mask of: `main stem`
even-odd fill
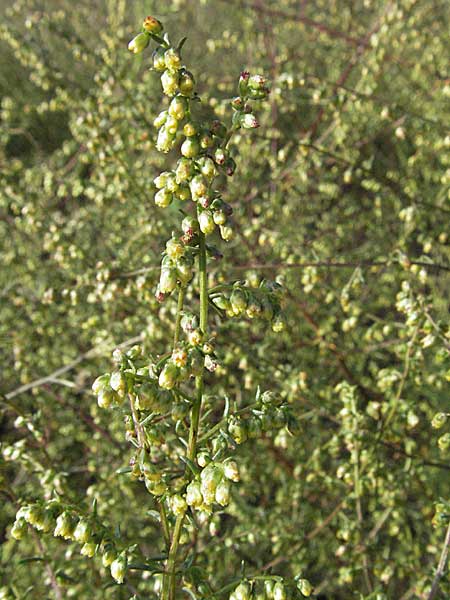
[[[184,520],[184,514],[177,516],[174,528],[168,557],[166,565],[166,572],[164,578],[161,600],[175,600],[176,584],[176,560],[179,544],[180,537]],[[200,328],[204,336],[207,332],[208,304],[207,268],[205,234],[199,232],[199,280],[200,302]],[[196,378],[196,397],[191,409],[191,417],[187,456],[192,462],[195,458],[201,409],[204,383],[204,368]],[[179,304],[182,303],[179,296]]]

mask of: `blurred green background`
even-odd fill
[[[0,0],[0,24],[0,285],[1,457],[0,576],[3,598],[155,598],[153,581],[136,572],[123,587],[114,586],[98,560],[81,557],[77,547],[45,535],[20,544],[8,535],[19,503],[59,494],[84,509],[97,497],[102,518],[147,549],[160,545],[155,524],[144,514],[155,503],[142,486],[114,473],[130,460],[121,417],[100,412],[89,389],[93,379],[109,367],[111,349],[139,338],[150,352],[163,352],[171,333],[175,302],[158,305],[154,299],[161,249],[179,219],[177,208],[159,210],[153,203],[153,179],[172,159],[155,152],[153,120],[164,106],[158,79],[149,69],[149,55],[134,57],[125,48],[147,13],[159,17],[174,40],[187,35],[182,57],[196,76],[204,115],[223,117],[242,69],[267,74],[273,88],[256,133],[237,138],[232,150],[239,167],[223,195],[234,207],[238,234],[211,269],[211,282],[245,278],[254,273],[281,281],[287,288],[287,331],[277,336],[256,322],[214,319],[223,370],[210,380],[211,394],[247,403],[258,386],[277,391],[290,402],[303,427],[300,435],[253,440],[238,450],[244,476],[230,508],[197,536],[197,560],[217,587],[238,571],[243,560],[255,571],[308,576],[321,598],[427,598],[444,539],[450,487],[448,451],[430,422],[436,411],[448,411],[450,369],[449,290],[450,144],[448,2],[436,0],[354,1],[131,1]],[[355,509],[354,444],[364,471],[360,484],[362,512]],[[354,414],[342,412],[345,393],[335,389],[342,381],[353,386]],[[444,504],[443,516],[433,520],[436,501]],[[448,576],[444,575],[440,598],[450,593]]]

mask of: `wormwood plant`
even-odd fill
[[[194,76],[183,63],[181,53],[185,38],[177,45],[172,44],[161,23],[153,17],[146,17],[141,31],[128,45],[130,51],[138,55],[151,44],[156,44],[152,57],[152,69],[161,74],[162,93],[169,98],[168,106],[153,122],[158,131],[156,149],[164,154],[174,150],[181,155],[174,169],[162,172],[154,180],[156,205],[162,209],[173,205],[181,214],[181,226],[165,244],[156,296],[159,302],[176,302],[173,337],[170,349],[162,355],[147,355],[139,345],[127,350],[116,349],[113,354],[114,370],[98,377],[92,385],[99,407],[124,415],[127,439],[133,448],[130,466],[120,471],[142,482],[149,494],[149,504],[142,509],[161,526],[161,543],[152,555],[148,555],[112,523],[106,524],[98,516],[96,503],[89,514],[65,502],[61,496],[21,507],[11,532],[14,538],[22,539],[29,525],[40,531],[81,543],[81,554],[90,557],[99,556],[117,584],[124,584],[129,570],[141,570],[154,577],[154,592],[163,600],[170,600],[187,594],[193,598],[209,598],[229,594],[231,600],[296,598],[311,596],[312,585],[300,575],[292,580],[274,575],[247,574],[242,564],[240,574],[219,589],[213,589],[203,569],[196,565],[196,541],[198,529],[208,527],[214,515],[229,505],[232,485],[240,480],[238,461],[233,456],[237,447],[249,439],[282,431],[295,432],[296,423],[286,402],[271,391],[256,390],[253,398],[242,407],[230,397],[218,397],[208,393],[214,374],[220,372],[220,340],[211,326],[210,310],[219,318],[247,317],[266,320],[276,333],[284,329],[282,310],[283,289],[277,282],[257,279],[210,285],[207,262],[221,258],[221,252],[214,244],[219,235],[226,242],[234,238],[232,207],[222,198],[223,180],[235,173],[236,165],[229,148],[234,134],[241,129],[256,129],[259,125],[253,109],[269,95],[266,79],[259,74],[241,73],[238,84],[238,95],[230,101],[232,115],[229,123],[202,120],[202,103],[196,92]]]

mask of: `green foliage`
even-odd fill
[[[1,187],[0,355],[2,363],[0,484],[4,508],[1,512],[0,598],[165,598],[175,580],[178,598],[261,598],[446,598],[450,590],[443,549],[450,521],[448,386],[450,380],[449,251],[448,11],[446,3],[319,1],[310,4],[171,0],[165,3],[112,1],[73,4],[67,0],[19,0],[0,9]],[[272,90],[266,101],[263,80],[237,79],[246,70],[267,75]],[[148,12],[141,34],[126,51],[137,22]],[[198,259],[206,235],[207,273]],[[209,296],[207,327],[204,289]],[[257,117],[243,110],[249,101]]]

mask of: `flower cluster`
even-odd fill
[[[310,597],[313,592],[313,588],[310,582],[306,579],[297,576],[293,582],[288,581],[280,577],[271,577],[265,578],[261,577],[254,579],[246,579],[240,582],[230,595],[228,600],[286,600],[306,597]]]

